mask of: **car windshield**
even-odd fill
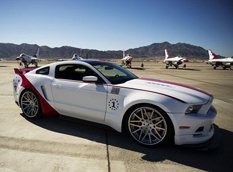
[[[137,76],[129,71],[118,65],[112,63],[104,62],[92,61],[94,62],[87,62],[90,64],[107,78],[111,83],[112,84],[120,84],[130,80],[138,78]]]

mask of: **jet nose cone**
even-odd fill
[[[20,59],[19,55],[17,58],[16,56],[16,60],[20,60]]]
[[[184,61],[185,62],[189,62],[189,60],[185,58]]]

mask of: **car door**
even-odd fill
[[[55,72],[55,78],[52,84],[52,90],[54,102],[54,105],[59,113],[65,115],[92,121],[103,123],[106,111],[106,106],[107,94],[108,86],[102,82],[100,77],[97,83],[93,83],[83,82],[82,79],[85,76],[98,76],[93,70],[88,67],[83,65],[73,64],[67,64],[65,65],[57,65]]]

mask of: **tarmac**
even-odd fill
[[[140,62],[133,63],[131,71],[141,77],[152,78],[177,82],[193,86],[204,90],[212,94],[215,98],[213,103],[218,113],[215,122],[221,137],[218,146],[213,149],[200,149],[181,146],[177,146],[170,144],[154,148],[146,148],[139,145],[134,142],[125,134],[119,133],[108,127],[84,121],[71,119],[64,117],[45,117],[35,120],[29,120],[23,117],[22,112],[18,106],[14,102],[13,94],[12,79],[14,75],[13,68],[18,67],[16,62],[2,62],[0,64],[0,171],[12,172],[15,171],[41,171],[58,172],[62,171],[101,172],[148,172],[153,171],[157,172],[184,171],[233,171],[233,84],[233,71],[220,69],[214,70],[208,65],[204,63],[187,63],[187,69],[165,69],[164,63],[148,62],[144,62],[145,70],[139,69]]]

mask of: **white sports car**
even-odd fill
[[[213,121],[217,114],[215,108],[212,106],[213,96],[201,90],[184,85],[165,81],[143,78],[139,78],[127,70],[117,65],[112,63],[94,60],[84,60],[80,61],[66,61],[53,63],[30,71],[30,69],[15,69],[16,74],[13,79],[14,97],[16,102],[21,108],[24,115],[29,118],[36,118],[42,115],[46,116],[60,114],[108,125],[119,132],[128,132],[131,137],[137,142],[145,146],[155,146],[166,142],[173,139],[176,145],[202,143],[212,138],[214,132]]]

